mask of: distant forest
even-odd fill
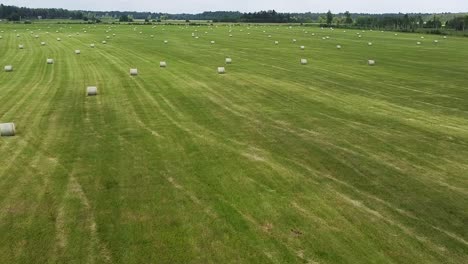
[[[105,19],[107,20],[112,19],[122,22],[133,22],[136,20],[145,20],[145,22],[163,22],[167,20],[184,20],[188,22],[199,20],[210,21],[214,23],[219,22],[228,22],[237,23],[241,22],[250,23],[318,23],[324,26],[365,28],[368,29],[385,29],[405,31],[412,31],[422,28],[428,28],[437,30],[443,28],[461,31],[467,30],[468,22],[468,13],[452,14],[453,13],[433,14],[354,14],[348,12],[335,14],[330,11],[327,13],[280,13],[273,10],[248,13],[222,11],[212,12],[205,12],[198,14],[175,14],[144,12],[131,12],[111,11],[107,12],[95,11],[72,11],[64,9],[51,9],[39,8],[35,9],[22,7],[8,6],[0,4],[0,19],[4,19],[12,22],[40,19],[64,19],[81,20],[88,23],[99,23]]]

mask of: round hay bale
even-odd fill
[[[46,63],[47,61],[47,64],[53,64],[54,62],[54,60],[52,59],[47,59]]]
[[[12,65],[8,65],[4,67],[4,71],[6,72],[9,72],[13,71],[13,66]]]
[[[341,45],[337,45],[336,47],[337,49],[341,49]]]
[[[15,136],[16,132],[15,124],[13,123],[0,123],[0,136],[4,137],[5,136]]]
[[[277,41],[275,41],[274,44],[277,45],[280,43]]]
[[[447,36],[442,37],[445,39],[447,39]]]
[[[375,60],[368,60],[368,65],[371,66],[375,66],[376,63]]]
[[[107,44],[107,42],[106,41],[102,41],[102,44]]]
[[[300,62],[302,65],[307,65],[308,63],[307,59],[301,59]]]
[[[438,40],[434,40],[434,43],[438,44],[436,43],[440,42]]]
[[[165,61],[161,61],[160,63],[160,67],[163,68],[167,67],[167,63]]]
[[[231,64],[232,63],[232,59],[230,58],[226,58],[225,61],[226,64]]]
[[[61,38],[57,38],[57,41],[61,41]]]
[[[87,96],[95,96],[98,94],[98,90],[97,87],[93,86],[89,86],[88,88],[87,86]]]
[[[370,42],[369,41],[368,46],[372,46],[373,44],[374,43]]]
[[[135,68],[131,69],[130,70],[130,75],[133,76],[137,76],[138,74],[138,70]]]
[[[0,35],[0,39],[3,39],[2,35],[1,37]]]
[[[292,42],[295,43],[298,41],[295,39],[293,39]]]
[[[75,50],[75,54],[79,55],[80,53],[81,55],[81,51],[79,50]]]
[[[17,47],[20,49],[24,49],[24,45],[21,44]]]
[[[303,50],[305,49],[305,46],[300,46],[300,49]]]
[[[44,42],[39,43],[42,45],[40,46],[45,46],[47,44]]]
[[[92,48],[95,48],[95,44],[90,44],[91,49]]]
[[[164,40],[164,44],[168,44],[168,40]]]
[[[421,42],[417,42],[417,45],[421,45]]]
[[[218,67],[217,72],[218,70],[218,74],[225,74],[226,72],[225,68],[223,67]]]

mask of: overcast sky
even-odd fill
[[[145,11],[171,13],[198,13],[204,11],[240,11],[244,12],[276,9],[276,11],[287,12],[327,12],[329,9],[336,13],[347,11],[359,13],[393,13],[397,12],[408,13],[425,12],[423,13],[444,12],[468,12],[468,0],[426,0],[422,1],[408,0],[293,0],[232,0],[228,1],[216,0],[192,0],[188,1],[178,0],[0,0],[0,3],[7,5],[12,5],[32,7],[46,7],[63,8],[77,10],[85,10],[108,11],[114,10],[125,11]]]

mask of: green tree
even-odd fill
[[[327,25],[331,25],[333,21],[333,15],[331,11],[329,10],[326,15]]]
[[[344,15],[345,15],[345,24],[353,24],[353,20],[349,11],[346,11]]]

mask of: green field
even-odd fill
[[[380,263],[467,263],[468,250],[468,38],[425,36],[387,32],[361,32],[362,39],[353,31],[292,27],[261,27],[233,26],[231,34],[228,27],[132,26],[111,26],[13,25],[0,25],[0,123],[15,122],[17,129],[16,137],[0,137],[0,263]],[[86,86],[98,86],[99,96],[86,97]],[[129,68],[138,68],[139,76],[130,77]],[[216,74],[219,66],[226,66],[226,75]],[[4,65],[13,65],[14,72],[3,72]],[[159,61],[167,61],[168,68],[159,68]],[[377,62],[373,68],[366,64],[370,58]],[[46,64],[47,57],[56,60],[53,65]],[[308,65],[300,65],[300,58],[308,59]],[[234,61],[231,65],[224,65],[228,56]],[[100,43],[110,36],[106,45]]]

